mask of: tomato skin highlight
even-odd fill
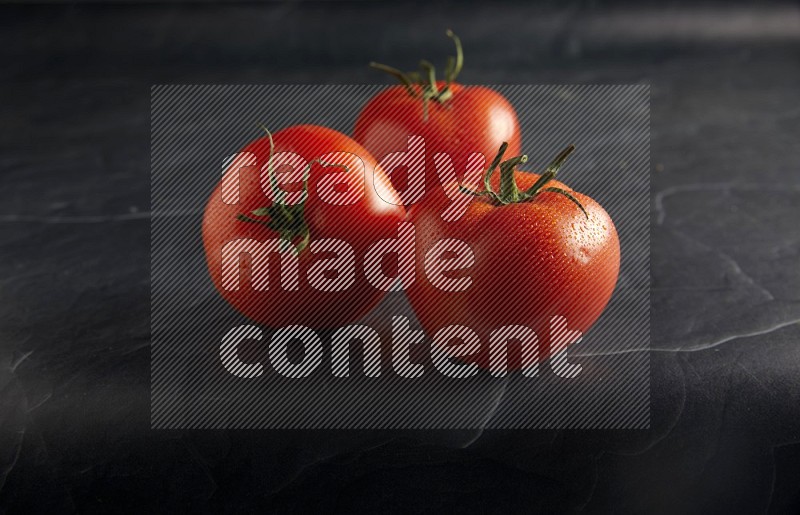
[[[603,311],[611,297],[618,278],[620,259],[619,239],[611,218],[597,202],[555,180],[547,184],[569,191],[585,208],[588,219],[577,205],[564,196],[553,192],[543,192],[531,201],[498,206],[485,198],[475,198],[459,221],[445,222],[440,215],[447,205],[443,200],[424,202],[413,207],[408,216],[417,229],[417,273],[419,278],[424,254],[441,238],[455,238],[467,243],[474,253],[475,263],[470,269],[458,272],[454,277],[469,275],[472,285],[463,292],[448,292],[440,290],[427,281],[415,281],[407,291],[408,298],[429,339],[441,328],[450,325],[461,325],[474,330],[484,343],[480,351],[465,360],[486,369],[490,367],[489,342],[491,332],[508,325],[520,325],[532,328],[538,337],[540,361],[549,355],[551,316],[566,317],[568,327],[586,333]],[[508,343],[508,371],[524,367],[518,343]],[[521,173],[516,176],[521,190],[528,188],[536,182],[538,175]],[[496,189],[500,183],[496,173],[492,183]]]
[[[352,166],[345,174],[347,188],[359,188],[359,181],[363,181],[363,196],[356,203],[349,205],[336,205],[323,201],[317,193],[321,178],[333,172],[342,172],[342,168],[313,163],[309,174],[308,193],[304,211],[311,241],[333,238],[345,241],[353,248],[355,256],[355,281],[349,288],[341,291],[321,291],[312,287],[306,279],[308,269],[317,259],[308,246],[299,253],[299,288],[293,291],[282,288],[277,256],[269,261],[269,289],[261,291],[254,289],[250,280],[251,259],[242,259],[239,290],[232,291],[223,287],[222,268],[222,249],[229,241],[239,239],[271,240],[279,238],[281,234],[261,223],[249,223],[238,220],[237,216],[271,205],[261,186],[261,169],[270,159],[270,141],[266,136],[249,143],[241,152],[249,152],[256,156],[257,165],[241,168],[239,172],[239,204],[226,204],[222,198],[222,180],[214,190],[206,205],[202,226],[202,235],[210,276],[217,290],[234,308],[258,324],[273,328],[296,324],[316,329],[331,328],[358,320],[379,302],[385,293],[370,284],[361,269],[361,260],[368,247],[377,240],[396,236],[398,224],[405,219],[405,211],[385,175],[372,155],[348,136],[324,127],[306,125],[287,128],[273,134],[274,153],[294,152],[310,163],[331,152],[349,152],[359,157],[364,163],[363,173]]]
[[[442,184],[437,174],[434,159],[435,153],[446,153],[451,157],[456,174],[459,179],[463,176],[469,155],[476,152],[485,155],[487,167],[502,142],[508,142],[508,156],[521,154],[521,140],[519,123],[515,110],[504,96],[491,89],[479,86],[465,86],[452,82],[449,87],[454,96],[442,103],[429,100],[425,119],[422,99],[411,97],[403,86],[392,86],[375,95],[364,107],[358,117],[353,132],[353,137],[378,159],[383,159],[387,154],[408,150],[408,136],[421,136],[425,142],[425,176],[426,198],[430,192],[442,192]],[[403,170],[387,171],[396,191],[406,191],[407,178]],[[442,89],[448,85],[443,81],[437,81],[437,87]]]

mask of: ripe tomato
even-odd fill
[[[521,138],[519,124],[515,110],[505,97],[491,89],[479,86],[463,86],[455,81],[463,62],[460,40],[448,30],[456,44],[457,56],[449,59],[445,80],[436,80],[432,64],[421,60],[421,72],[405,73],[387,66],[373,63],[371,65],[398,78],[403,84],[387,88],[369,100],[360,113],[355,124],[353,137],[379,160],[392,153],[407,151],[409,147],[408,136],[424,137],[426,197],[430,192],[441,191],[441,184],[434,165],[434,155],[441,152],[450,155],[456,175],[460,178],[466,169],[468,155],[476,152],[485,155],[487,164],[496,153],[501,143],[508,142],[510,155],[520,154]],[[409,185],[407,168],[399,167],[394,170],[386,170],[397,191],[405,192]]]
[[[316,269],[318,283],[337,279],[339,268],[320,267],[324,262],[343,254],[321,246],[330,239],[342,240],[352,247],[354,259],[361,257],[372,242],[397,235],[397,225],[405,219],[405,212],[387,178],[374,159],[364,148],[347,136],[327,128],[307,125],[290,127],[251,142],[239,153],[208,200],[202,226],[203,239],[208,267],[214,284],[224,298],[239,311],[257,323],[272,327],[298,324],[313,328],[327,328],[357,320],[379,302],[385,293],[368,283],[358,264],[349,264],[354,273],[350,281],[343,277],[338,291],[322,291],[311,284],[309,273]],[[296,254],[298,266],[296,290],[283,284],[284,261],[277,251],[270,254],[268,264],[260,260],[260,269],[256,270],[253,257],[242,259],[236,288],[231,287],[230,276],[223,273],[225,247],[231,242],[244,240],[273,241],[282,238],[290,241],[302,249]],[[304,170],[308,172],[305,201],[289,206],[274,201],[277,187],[290,195],[302,195]],[[254,287],[254,279],[267,270],[268,274],[266,289]],[[334,197],[346,200],[346,206],[330,203]],[[283,203],[290,204],[303,198],[296,196],[290,201],[288,195]],[[279,172],[284,179],[279,187],[271,179],[277,180]],[[233,202],[236,192],[238,180],[238,202]]]
[[[447,223],[441,216],[447,204],[446,200],[424,202],[413,207],[408,214],[416,228],[417,274],[422,274],[423,256],[441,238],[455,238],[467,244],[472,250],[474,260],[471,268],[450,272],[450,280],[468,276],[472,283],[462,291],[444,291],[428,281],[415,281],[406,291],[424,331],[431,337],[441,328],[451,325],[460,325],[475,331],[483,344],[480,351],[462,359],[488,369],[490,333],[506,325],[524,326],[533,330],[538,338],[538,358],[548,357],[552,317],[565,317],[568,329],[585,333],[600,315],[612,295],[618,276],[620,260],[619,240],[614,224],[604,209],[592,199],[555,180],[555,173],[571,150],[571,146],[557,158],[544,174],[515,174],[514,167],[524,158],[517,158],[502,163],[500,177],[494,174],[489,182],[490,187],[473,200],[459,219]],[[519,341],[508,344],[508,370],[522,369]]]

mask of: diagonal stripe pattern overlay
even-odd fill
[[[299,328],[261,328],[232,309],[217,293],[208,274],[201,234],[203,210],[229,159],[249,142],[264,135],[259,123],[274,131],[296,124],[318,124],[350,134],[361,106],[385,85],[248,85],[240,86],[162,85],[151,89],[151,311],[152,315],[151,426],[159,428],[649,428],[650,238],[649,86],[643,85],[490,85],[505,96],[518,112],[527,164],[520,168],[538,172],[570,142],[578,148],[559,174],[559,180],[598,201],[610,215],[618,231],[621,247],[621,272],[610,304],[589,332],[567,351],[575,377],[555,373],[568,368],[563,359],[557,363],[541,362],[533,373],[494,374],[485,369],[464,377],[445,377],[432,364],[429,336],[411,352],[413,362],[423,365],[424,374],[411,378],[395,373],[388,350],[393,324],[407,331],[421,330],[403,291],[389,291],[381,303],[346,333],[361,337],[348,342],[333,330],[306,332]],[[222,346],[225,336],[236,327],[249,340],[237,350]],[[270,346],[272,336],[279,331],[294,338],[281,353]],[[311,352],[322,364],[314,369],[297,366]],[[349,355],[349,362],[333,364],[332,357]],[[226,362],[239,369],[239,376],[226,369]],[[356,273],[364,272],[358,255]],[[514,298],[497,299],[513,306]],[[295,378],[278,372],[292,369]],[[301,336],[308,343],[304,357]]]

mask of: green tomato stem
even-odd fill
[[[309,163],[304,173],[303,189],[304,197],[302,202],[290,206],[285,203],[287,193],[278,187],[275,171],[273,167],[274,143],[271,133],[265,126],[261,125],[262,129],[267,133],[270,145],[268,168],[270,186],[274,200],[270,206],[252,210],[249,214],[259,217],[267,216],[269,220],[262,220],[240,213],[236,215],[236,219],[243,222],[261,224],[278,233],[285,246],[293,246],[298,253],[305,249],[310,239],[310,231],[305,219],[304,209],[308,194],[308,184],[311,167],[316,161]],[[299,239],[295,247],[294,242]]]
[[[517,165],[527,162],[527,156],[523,155],[508,160],[500,164],[501,175],[500,192],[500,197],[504,204],[518,202],[520,199],[520,192],[515,179],[515,169]]]
[[[557,193],[564,196],[577,205],[588,220],[588,213],[575,196],[562,188],[554,187],[545,187],[550,181],[554,180],[559,170],[567,159],[575,150],[575,145],[570,145],[559,153],[536,182],[531,187],[524,191],[520,190],[516,182],[515,175],[516,167],[527,162],[528,156],[524,155],[501,161],[509,144],[505,141],[500,147],[498,153],[484,174],[484,190],[475,192],[461,186],[460,190],[465,193],[477,196],[486,196],[499,206],[530,201],[543,192]],[[499,193],[494,191],[491,185],[491,176],[499,166],[501,175]]]
[[[443,105],[454,97],[451,85],[456,79],[463,67],[463,49],[460,40],[449,28],[446,33],[454,42],[456,49],[456,57],[449,56],[445,70],[445,86],[440,90],[437,85],[435,69],[432,63],[424,59],[419,62],[419,71],[404,72],[390,66],[374,62],[369,63],[371,67],[390,75],[401,83],[411,97],[421,99],[423,104],[423,120],[428,121],[428,105],[431,100]]]

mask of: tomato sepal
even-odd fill
[[[559,194],[564,196],[577,205],[588,219],[588,213],[578,199],[563,188],[555,187],[545,187],[548,183],[556,178],[557,173],[567,159],[575,151],[575,145],[570,145],[560,152],[548,166],[545,171],[531,187],[523,191],[519,189],[515,177],[516,167],[527,162],[528,158],[525,154],[503,161],[503,156],[508,146],[508,142],[504,142],[483,177],[484,189],[479,191],[472,191],[462,185],[458,186],[461,192],[470,195],[487,197],[498,206],[531,201],[542,192],[550,192]],[[494,190],[491,184],[491,178],[499,166],[501,176],[499,193]]]
[[[396,68],[376,62],[370,62],[369,66],[392,76],[400,82],[411,97],[421,99],[423,104],[423,120],[428,121],[428,103],[433,101],[443,105],[453,98],[454,93],[451,86],[463,68],[463,50],[460,39],[449,28],[445,34],[454,41],[456,49],[456,56],[448,56],[445,71],[445,86],[440,90],[437,83],[435,67],[430,61],[423,59],[419,61],[419,71],[404,72]]]

